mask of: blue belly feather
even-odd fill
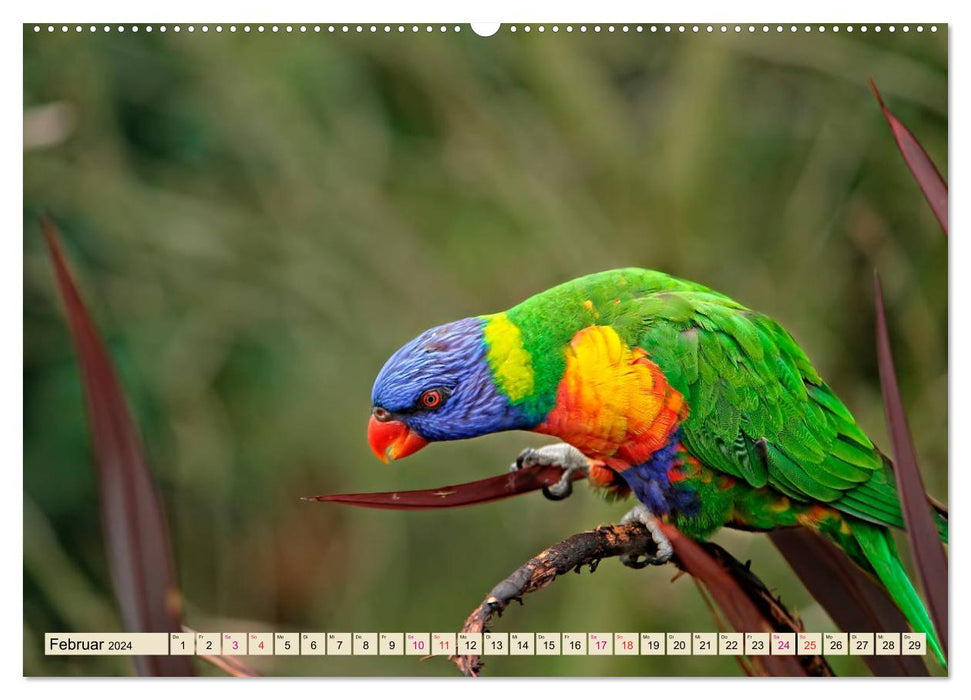
[[[668,443],[662,448],[654,453],[649,460],[619,472],[637,498],[654,514],[660,516],[676,511],[689,515],[695,514],[701,509],[695,492],[671,483],[668,473],[670,469],[678,459],[678,449],[681,438],[680,428],[671,437]]]

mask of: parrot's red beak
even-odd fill
[[[426,440],[409,429],[403,422],[391,420],[387,421],[380,421],[372,415],[368,425],[368,441],[375,455],[382,461],[387,463],[391,460],[403,458],[416,452],[427,444]]]

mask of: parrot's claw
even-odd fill
[[[575,447],[566,443],[557,443],[537,448],[526,448],[519,455],[516,460],[510,467],[511,472],[538,465],[547,466],[557,466],[563,468],[563,473],[557,482],[549,486],[544,485],[542,489],[544,496],[550,500],[557,501],[565,499],[572,494],[573,475],[577,471],[588,475],[589,469],[589,459]]]
[[[656,546],[656,554],[648,555],[641,558],[637,555],[623,555],[619,558],[623,564],[631,568],[639,569],[651,565],[660,565],[668,562],[673,554],[673,548],[670,541],[660,528],[659,522],[646,506],[639,503],[622,518],[621,523],[640,522],[648,529]]]
[[[545,485],[541,488],[543,494],[548,500],[557,501],[563,500],[571,495],[573,490],[572,479],[573,468],[567,468],[557,482],[550,486]]]

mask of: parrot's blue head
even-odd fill
[[[376,455],[384,461],[405,457],[422,448],[427,442],[468,438],[495,432],[522,427],[522,414],[496,386],[487,358],[487,347],[484,337],[485,320],[481,318],[466,318],[425,331],[393,354],[377,376],[372,392],[372,411],[368,431],[369,442]]]

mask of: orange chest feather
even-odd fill
[[[591,457],[632,465],[641,464],[668,442],[678,425],[688,415],[682,394],[669,385],[660,369],[642,349],[629,347],[610,326],[591,326],[580,331],[573,337],[566,351],[566,368],[557,390],[556,405],[536,431],[554,436],[573,445]]]

